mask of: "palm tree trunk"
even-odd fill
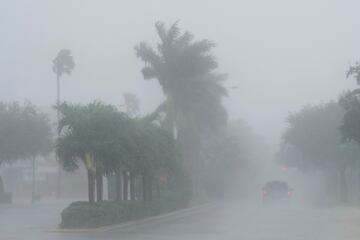
[[[130,200],[135,200],[135,177],[133,173],[131,171],[130,174],[130,180],[129,178],[130,184]]]
[[[96,188],[97,202],[102,202],[103,200],[103,179],[102,172],[99,168],[97,169],[96,170]]]
[[[153,197],[152,188],[153,184],[152,183],[153,179],[152,178],[149,174],[145,174],[144,177],[144,187],[145,199],[143,200],[148,201],[152,201]]]
[[[35,157],[32,157],[32,203],[36,202],[35,201],[36,195],[35,197],[36,185],[36,161]]]
[[[149,196],[148,200],[151,201],[153,200],[153,178],[151,177],[150,176],[148,182],[147,180],[148,184],[148,198]]]
[[[95,201],[95,175],[94,171],[90,170],[88,170],[88,199],[90,204],[93,204]]]
[[[122,185],[122,176],[120,172],[116,172],[115,178],[116,178],[115,184],[116,186],[115,185],[116,193],[116,199],[117,201],[121,201],[122,199],[123,194],[122,189],[123,188]]]
[[[200,140],[198,136],[196,136],[196,131],[182,130],[180,137],[181,145],[182,149],[181,149],[184,159],[184,164],[185,168],[191,179],[192,187],[192,194],[198,197],[202,195],[205,188],[203,186],[203,179],[202,175],[203,173],[203,169],[201,169],[199,152],[200,146]]]
[[[360,162],[358,159],[357,164],[357,190],[358,190],[357,192],[357,197],[359,207],[360,205]]]
[[[144,182],[146,182],[144,174],[141,179],[142,179],[142,197],[143,201],[146,201],[147,199],[146,192],[145,188],[146,190],[146,183]]]
[[[153,182],[154,178],[150,174],[146,173],[142,175],[142,196],[144,201],[152,201],[153,197]]]
[[[124,171],[123,174],[123,195],[124,199],[123,197],[124,200],[128,200],[129,184],[128,172],[126,171]]]
[[[56,197],[59,198],[60,198],[62,193],[61,189],[62,175],[62,169],[60,164],[58,160],[58,156],[55,154],[56,159],[58,164],[58,171],[57,180],[56,193]],[[61,75],[57,74],[57,106],[61,105],[60,104],[60,76]],[[57,125],[59,125],[60,118],[60,114],[58,108],[57,110]],[[57,135],[59,138],[59,134],[57,130]]]

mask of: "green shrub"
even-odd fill
[[[94,228],[108,225],[117,224],[124,222],[157,215],[187,207],[188,201],[182,194],[171,192],[163,192],[162,197],[156,198],[152,202],[136,201],[121,201],[117,202],[109,201],[105,201],[100,203],[90,204],[87,202],[73,202],[61,212],[61,221],[60,228]]]

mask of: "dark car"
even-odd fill
[[[293,193],[293,189],[289,187],[287,183],[283,181],[270,181],[266,183],[266,184],[262,189],[262,197],[263,203],[272,202],[282,201],[286,201],[290,199],[292,197]]]

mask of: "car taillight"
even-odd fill
[[[288,193],[288,197],[292,197],[292,193],[293,195],[292,191],[289,191]]]

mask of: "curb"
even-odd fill
[[[156,220],[160,220],[164,218],[175,216],[182,217],[186,216],[187,213],[193,213],[208,207],[214,206],[217,203],[207,203],[202,205],[201,205],[183,209],[177,210],[167,213],[150,217],[148,217],[136,220],[128,221],[123,223],[112,225],[99,227],[95,228],[73,229],[63,229],[59,228],[55,229],[47,230],[47,232],[56,233],[89,233],[104,232],[114,230],[119,230],[123,228],[139,224],[144,224],[148,222]]]
[[[55,233],[83,233],[98,232],[96,231],[100,228],[92,228],[76,229],[66,229],[56,228],[58,229],[54,229],[46,230],[46,232]]]

